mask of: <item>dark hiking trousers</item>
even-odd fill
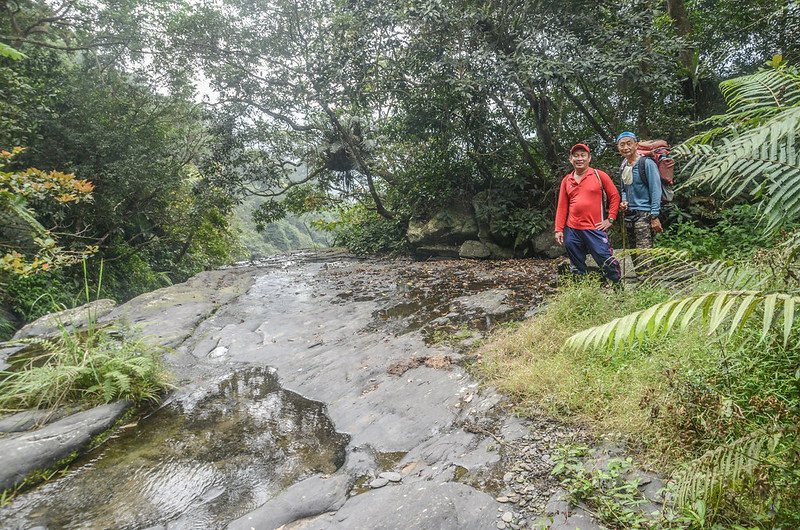
[[[564,232],[564,243],[571,263],[577,274],[587,274],[585,262],[587,253],[591,255],[597,264],[602,268],[604,276],[613,283],[617,283],[620,279],[620,264],[613,255],[613,250],[610,245],[607,233],[601,230],[582,230],[565,227]]]

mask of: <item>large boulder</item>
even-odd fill
[[[533,243],[535,255],[546,258],[556,258],[563,255],[565,251],[563,246],[559,245],[555,242],[552,230],[548,229],[535,236]]]
[[[456,202],[443,208],[437,212],[429,220],[415,219],[410,220],[407,232],[407,237],[410,243],[415,246],[426,245],[459,245],[465,241],[477,238],[478,234],[478,225],[470,205]]]
[[[3,465],[0,469],[0,490],[11,488],[22,482],[28,474],[36,470],[48,468],[73,452],[81,449],[89,443],[94,436],[110,428],[119,417],[132,405],[128,401],[119,401],[109,404],[103,405],[72,415],[36,430],[19,434],[12,434],[0,439],[0,454],[4,455]]]
[[[85,328],[92,322],[96,322],[111,312],[116,307],[116,301],[109,299],[100,299],[81,306],[46,315],[24,326],[14,336],[14,340],[35,336],[46,336],[59,333],[61,329],[71,330]]]
[[[455,259],[459,258],[460,247],[452,245],[425,245],[415,248],[414,252],[416,259],[443,258],[451,258]]]
[[[485,259],[490,257],[492,253],[490,248],[485,244],[480,241],[470,240],[462,244],[459,251],[459,257],[467,259]]]

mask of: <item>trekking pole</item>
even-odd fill
[[[622,275],[624,279],[626,276],[626,269],[627,257],[625,253],[627,248],[627,237],[626,224],[624,220],[624,215],[621,223],[622,241],[622,245],[623,257],[621,266],[622,270]]]

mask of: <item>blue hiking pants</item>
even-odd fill
[[[585,262],[587,253],[591,255],[597,264],[602,268],[604,276],[613,283],[619,282],[621,273],[619,263],[613,255],[613,250],[610,245],[607,233],[601,230],[582,230],[565,227],[564,232],[564,243],[571,263],[577,274],[587,274]]]

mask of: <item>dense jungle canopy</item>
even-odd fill
[[[363,251],[402,248],[409,219],[433,214],[438,207],[488,192],[492,198],[477,215],[495,225],[506,245],[524,248],[535,234],[549,228],[558,180],[566,168],[566,149],[578,140],[592,145],[597,165],[611,171],[618,161],[611,139],[623,128],[678,143],[700,130],[699,121],[726,109],[719,82],[756,71],[769,60],[795,65],[800,57],[800,6],[793,0],[633,0],[629,2],[547,1],[224,0],[206,1],[112,0],[1,0],[0,5],[0,149],[26,148],[6,161],[6,176],[27,168],[72,173],[93,185],[92,201],[48,201],[3,188],[4,214],[8,219],[24,210],[35,217],[27,224],[52,236],[34,243],[4,234],[4,252],[33,255],[42,248],[78,256],[90,253],[89,280],[96,284],[100,261],[104,262],[104,290],[120,300],[245,255],[232,214],[235,205],[260,198],[254,221],[260,229],[290,213],[327,212],[318,226],[336,231],[339,241]],[[2,279],[7,318],[28,318],[52,308],[51,302],[68,304],[84,283],[82,268],[74,265],[39,275],[7,259]],[[683,204],[682,215],[718,219],[720,205],[710,200]]]

